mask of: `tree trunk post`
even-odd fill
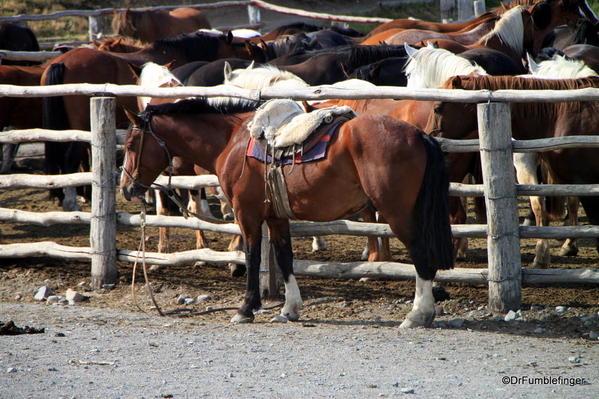
[[[475,0],[474,3],[474,16],[477,17],[485,13],[486,13],[486,5],[485,0]]]
[[[115,101],[115,97],[98,97],[91,99],[91,149],[92,157],[91,161],[92,179],[92,200],[91,204],[92,212],[90,227],[90,244],[92,251],[92,287],[96,289],[101,288],[105,285],[116,284],[118,276],[116,261],[117,257],[116,240],[116,189],[115,168],[116,162]]]
[[[473,0],[458,0],[457,4],[458,10],[458,21],[464,21],[468,20],[472,18],[474,14]]]
[[[257,7],[252,5],[248,5],[250,6],[247,6],[249,25],[259,25],[261,22],[261,13],[260,8]]]
[[[519,233],[518,212],[514,170],[512,158],[511,118],[510,105],[505,103],[486,103],[478,105],[478,123],[483,183],[487,210],[488,232],[487,240],[488,254],[489,307],[491,311],[502,312],[521,309],[521,259],[519,241]]]

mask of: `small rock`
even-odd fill
[[[22,295],[21,293],[17,293],[15,296],[15,300],[18,301],[20,301],[22,299]]]
[[[35,300],[40,301],[44,300],[45,299],[49,296],[53,294],[53,292],[51,288],[47,286],[41,286],[37,291],[34,297]]]
[[[534,333],[541,334],[545,333],[547,331],[543,328],[539,327],[534,330]]]
[[[573,357],[569,357],[568,360],[571,363],[577,364],[581,362],[581,358],[577,356],[571,356]]]
[[[363,282],[362,283],[370,281],[370,278],[368,277],[363,277],[359,279],[359,282]]]
[[[17,369],[13,367],[9,367],[8,369],[7,367],[6,373],[13,373],[17,372]]]
[[[532,311],[536,311],[543,310],[544,308],[543,306],[533,305],[531,305],[530,310]]]
[[[284,323],[288,322],[288,320],[285,316],[279,315],[275,315],[270,321],[270,323]]]
[[[50,304],[59,303],[61,299],[63,299],[62,297],[54,295],[50,295],[52,296],[48,296],[46,300],[47,304]]]
[[[555,308],[556,312],[561,313],[562,313],[566,312],[568,308],[565,306],[558,306]]]
[[[283,373],[278,377],[283,378],[287,378],[287,374],[285,373]]]
[[[464,323],[464,319],[458,318],[457,319],[453,319],[448,321],[449,326],[453,328],[460,328],[462,327]]]
[[[589,331],[589,338],[592,340],[597,340],[599,338],[599,334],[596,332],[595,331],[591,331],[590,333]]]
[[[517,319],[517,313],[512,310],[511,310],[505,315],[504,320],[504,321],[509,322]]]
[[[177,297],[176,302],[178,305],[182,305],[185,304],[185,301],[188,297],[182,294]]]
[[[81,294],[74,290],[69,288],[66,292],[65,297],[69,302],[70,304],[71,302],[76,303],[85,301],[89,299],[90,298],[86,296]]]
[[[102,289],[109,290],[113,290],[115,288],[116,284],[103,284],[102,287]]]
[[[213,297],[209,295],[205,294],[204,295],[200,295],[197,297],[197,301],[200,302],[209,301],[213,300]]]
[[[185,298],[184,303],[186,305],[190,305],[195,303],[196,301],[196,299],[194,298]]]
[[[53,367],[51,367],[47,369],[49,370],[47,371],[57,371],[59,370]]]
[[[414,388],[404,388],[400,389],[401,394],[402,393],[409,394],[414,394],[415,392]]]
[[[392,386],[397,388],[400,387],[401,383],[400,385],[400,382],[396,382],[392,384]]]

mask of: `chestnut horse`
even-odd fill
[[[77,48],[51,60],[41,79],[41,85],[76,83],[93,83],[136,84],[137,75],[132,66],[140,67],[145,63],[151,61],[162,64],[170,63],[174,67],[196,60],[213,60],[224,57],[249,58],[249,52],[244,43],[235,42],[230,35],[207,33],[195,33],[171,39],[159,40],[141,50],[130,53],[114,53],[86,48]],[[58,130],[71,129],[90,130],[88,97],[82,96],[65,96],[44,98],[44,128]],[[85,162],[87,144],[80,143],[46,143],[46,164],[47,172],[52,174],[77,172],[80,165]],[[132,97],[117,97],[117,127],[125,129],[129,123],[120,108],[136,109],[136,99]],[[77,209],[76,198],[68,194],[65,201],[62,190],[52,190],[51,195],[57,197],[65,210]]]
[[[409,250],[417,271],[414,306],[401,327],[431,326],[435,312],[432,291],[432,281],[438,269],[450,269],[453,265],[453,252],[447,206],[448,184],[442,153],[436,142],[411,125],[382,116],[363,115],[344,123],[332,137],[326,159],[283,167],[290,210],[301,220],[328,221],[346,217],[372,204],[381,212],[393,231]],[[265,188],[265,172],[268,166],[253,158],[245,157],[249,136],[246,124],[252,117],[257,104],[239,103],[234,107],[209,105],[203,98],[149,107],[140,116],[130,115],[133,125],[127,134],[125,158],[121,186],[126,199],[138,198],[168,164],[168,154],[159,142],[172,154],[188,158],[218,176],[224,192],[231,202],[244,239],[247,273],[247,286],[243,303],[232,322],[251,322],[255,318],[253,312],[261,307],[259,287],[259,273],[262,223],[267,222],[276,258],[285,282],[285,303],[281,314],[291,320],[298,320],[302,300],[293,271],[293,257],[288,218],[275,215],[272,197]]]
[[[0,132],[4,129],[8,127],[19,129],[42,128],[42,99],[34,97],[0,97]],[[0,65],[0,84],[4,84],[26,86],[38,86],[44,67],[42,66],[30,66]],[[2,147],[2,164],[0,168],[0,173],[8,173],[12,166],[12,162],[18,146],[13,144],[4,144]]]
[[[112,21],[112,28],[115,34],[129,37],[140,40],[144,42],[152,42],[163,39],[171,38],[181,34],[190,33],[200,29],[211,28],[210,24],[204,14],[199,10],[191,8],[178,8],[171,10],[132,10],[128,9],[123,12],[115,12]]]
[[[531,139],[577,135],[599,135],[599,104],[595,102],[566,102],[564,103],[511,103],[512,132],[514,139]],[[561,79],[537,79],[517,77],[465,76],[457,76],[448,80],[443,87],[449,89],[484,90],[514,89],[523,90],[570,90],[591,87],[599,87],[599,78]],[[567,184],[596,184],[599,180],[599,158],[595,149],[576,148],[545,152],[539,155],[550,171],[554,182]],[[437,136],[455,139],[476,138],[478,134],[476,115],[476,104],[448,103],[436,103],[429,120],[426,130]],[[599,197],[579,197],[591,224],[599,224]],[[463,164],[463,157],[448,153],[447,160],[452,180],[456,181],[464,177],[467,166]]]

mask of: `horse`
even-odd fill
[[[512,134],[515,139],[529,139],[586,134],[591,135],[599,134],[598,126],[599,106],[596,102],[568,102],[566,103],[511,103]],[[590,87],[599,87],[599,77],[572,79],[546,79],[514,77],[466,76],[451,77],[442,88],[453,89],[480,90],[516,89],[523,90],[568,90]],[[558,183],[574,184],[597,183],[599,176],[597,172],[597,151],[592,149],[576,148],[544,152],[540,157],[548,168],[553,180]],[[429,119],[426,130],[435,136],[457,139],[478,137],[475,105],[471,104],[437,102]],[[581,197],[580,199],[591,224],[599,224],[599,197]],[[447,159],[452,179],[462,179],[466,170],[459,157],[449,153]]]
[[[563,53],[569,57],[576,60],[581,60],[588,66],[594,70],[599,72],[599,47],[591,45],[585,44],[578,44],[569,46],[563,49]]]
[[[342,124],[332,137],[326,158],[285,168],[281,171],[286,181],[289,209],[297,218],[316,221],[334,220],[348,216],[371,204],[379,210],[400,240],[407,246],[416,268],[416,298],[412,309],[400,327],[430,326],[435,314],[432,292],[432,281],[438,269],[447,269],[453,267],[453,252],[447,206],[448,183],[441,148],[420,130],[406,123],[382,116],[365,115],[356,117]],[[268,166],[253,158],[245,156],[249,138],[246,127],[257,108],[256,102],[214,107],[203,98],[149,107],[140,116],[129,114],[132,125],[127,134],[121,186],[124,197],[129,200],[139,197],[168,163],[167,155],[156,139],[163,141],[171,154],[187,157],[218,176],[224,192],[231,202],[244,239],[247,273],[247,283],[244,301],[231,322],[251,322],[255,318],[253,312],[261,307],[258,277],[262,236],[261,225],[267,223],[277,262],[282,272],[285,285],[285,304],[280,314],[291,320],[298,320],[302,300],[293,271],[293,254],[289,229],[289,218],[276,212],[272,195],[266,190],[265,171]]]
[[[30,28],[21,26],[17,24],[7,23],[0,23],[0,49],[15,51],[40,51],[39,44],[35,35]],[[3,65],[19,65],[26,66],[39,65],[39,62],[25,61],[0,60]]]
[[[138,51],[130,53],[115,53],[85,48],[74,49],[51,60],[41,78],[41,85],[47,85],[69,83],[94,83],[135,84],[140,67],[148,61],[164,64],[170,63],[173,68],[195,60],[214,60],[221,57],[230,57],[249,58],[249,52],[245,44],[235,42],[231,36],[202,33],[194,33],[171,39],[159,40]],[[44,97],[44,127],[50,129],[71,129],[90,130],[89,101],[87,96]],[[74,173],[85,160],[88,146],[83,143],[50,143],[46,144],[46,171],[51,174],[66,173]],[[118,128],[126,128],[129,122],[121,110],[124,106],[129,109],[136,109],[136,99],[132,97],[117,97],[117,106],[116,123]],[[52,189],[51,196],[58,198],[65,210],[79,209],[72,189],[65,189],[67,196],[60,190]]]
[[[6,128],[10,127],[20,129],[40,128],[42,125],[42,99],[38,97],[0,97],[0,132]],[[25,86],[38,86],[44,69],[44,66],[32,66],[0,65],[0,84],[5,84]],[[13,159],[19,145],[9,144],[2,145],[2,163],[0,167],[0,173],[8,173],[12,166]]]
[[[541,50],[544,37],[557,26],[563,24],[574,24],[581,18],[580,11],[584,9],[583,4],[578,4],[578,0],[544,0],[526,8],[519,6],[513,7],[502,15],[501,19],[497,22],[493,30],[471,45],[462,45],[454,41],[441,39],[431,41],[439,47],[450,49],[456,47],[462,50],[485,47],[490,48],[503,52],[513,58],[517,62],[521,62],[525,58],[527,52],[534,56]]]
[[[98,50],[105,51],[123,53],[130,53],[142,50],[146,46],[143,42],[129,38],[125,37],[117,36],[111,37],[106,37],[92,42],[93,46]]]
[[[115,34],[129,37],[149,43],[158,40],[170,38],[186,33],[190,33],[203,28],[211,28],[210,24],[204,14],[199,10],[191,8],[178,8],[171,10],[134,10],[128,9],[123,12],[115,12],[112,21],[112,28]]]
[[[599,45],[599,35],[598,26],[592,22],[586,19],[580,19],[577,23],[575,28],[565,25],[558,26],[551,32],[545,36],[542,46],[543,48],[550,47],[562,50],[567,47],[574,44],[587,44],[596,46]]]

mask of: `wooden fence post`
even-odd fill
[[[486,7],[485,0],[475,0],[474,3],[474,16],[477,17],[485,13],[486,11]]]
[[[455,7],[455,1],[457,0],[440,0],[440,13],[441,19],[443,23],[446,23],[454,19],[453,18]]]
[[[116,263],[117,256],[116,241],[116,193],[115,170],[116,160],[115,97],[98,97],[91,99],[91,148],[92,158],[91,162],[92,180],[92,214],[90,226],[90,245],[92,252],[92,287],[96,289],[100,288],[106,284],[113,284],[117,283],[118,273]]]
[[[472,18],[474,14],[473,0],[458,0],[457,4],[458,12],[458,21],[464,21],[468,20]]]
[[[505,103],[484,103],[477,106],[481,161],[487,214],[488,232],[487,238],[488,254],[489,307],[491,311],[504,312],[520,309],[521,301],[521,259],[519,243],[519,232],[518,211],[514,170],[512,156],[511,116],[510,105]]]
[[[88,16],[88,29],[89,41],[93,41],[101,38],[103,34],[103,24],[100,16]]]
[[[260,282],[261,298],[274,299],[279,295],[280,289],[280,274],[274,256],[271,243],[270,244],[269,229],[265,221],[262,225],[261,255],[260,276]]]
[[[250,6],[247,6],[248,15],[249,25],[257,25],[261,23],[261,13],[260,8],[257,7],[252,5],[248,5]]]

